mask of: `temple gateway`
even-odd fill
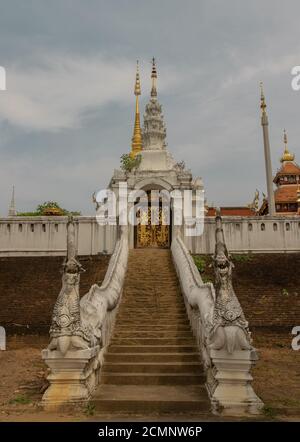
[[[126,182],[128,192],[137,191],[136,196],[140,196],[139,191],[144,191],[147,195],[148,201],[144,201],[135,212],[139,221],[135,227],[129,230],[129,241],[130,247],[158,247],[167,248],[171,246],[172,234],[177,224],[181,224],[181,230],[184,231],[184,227],[180,222],[176,223],[174,209],[174,199],[184,197],[184,191],[191,190],[191,213],[181,221],[194,223],[203,221],[204,214],[199,203],[199,219],[196,218],[196,194],[201,195],[204,190],[201,177],[193,178],[191,171],[186,169],[184,162],[176,162],[168,149],[166,139],[166,127],[163,119],[162,108],[158,100],[157,87],[157,72],[155,62],[153,58],[151,78],[152,83],[150,100],[145,109],[143,130],[141,130],[139,104],[139,97],[141,90],[138,66],[137,69],[134,93],[136,97],[135,118],[130,158],[135,161],[132,170],[115,170],[109,186],[118,199],[120,186]],[[156,206],[157,210],[157,222],[153,223],[153,210]],[[164,191],[166,191],[165,199],[167,204],[163,204]],[[134,202],[127,207],[129,211]],[[97,219],[101,221],[100,214]],[[167,195],[172,198],[168,200]]]

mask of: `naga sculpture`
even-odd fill
[[[59,349],[63,355],[72,347],[82,349],[89,348],[92,339],[90,331],[83,326],[81,321],[80,308],[79,286],[80,280],[80,273],[84,271],[81,265],[76,258],[75,237],[75,227],[72,217],[70,217],[67,226],[67,257],[63,264],[62,288],[60,292],[54,307],[50,332],[51,341],[48,348],[51,350]]]
[[[248,327],[248,323],[245,318],[243,311],[234,291],[232,283],[232,272],[234,265],[229,254],[225,243],[221,217],[218,212],[216,219],[216,243],[213,261],[215,276],[215,282],[216,300],[213,317],[212,326],[210,334],[210,348],[217,350],[221,349],[225,347],[231,355],[235,349],[251,349],[251,339]]]

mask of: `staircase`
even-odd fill
[[[210,405],[204,384],[205,379],[199,354],[189,324],[177,277],[169,250],[157,249],[134,249],[130,253],[122,300],[120,305],[112,340],[105,355],[105,359],[101,372],[100,384],[92,400],[95,410],[104,413],[116,412],[129,414],[209,412]]]

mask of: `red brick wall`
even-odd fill
[[[61,288],[61,270],[63,259],[62,257],[9,257],[5,258],[0,258],[0,325],[5,326],[8,333],[28,333],[37,332],[47,333],[49,329],[53,307]],[[108,265],[109,257],[101,255],[100,256],[84,257],[80,257],[80,262],[86,270],[81,276],[80,292],[81,296],[87,292],[92,284],[96,282],[102,282]]]
[[[250,255],[250,259],[234,258],[235,265],[234,274],[234,288],[243,308],[252,329],[258,327],[277,328],[290,328],[295,325],[300,325],[300,254],[263,254],[258,255]],[[6,327],[9,333],[48,332],[53,308],[61,287],[61,276],[60,271],[63,258],[59,257],[30,257],[18,258],[13,257],[9,258],[0,258],[0,324]],[[110,257],[102,256],[84,257],[80,258],[81,263],[87,271],[81,275],[80,291],[82,295],[87,292],[92,284],[103,280]],[[209,265],[211,258],[206,256],[205,278],[213,279],[213,273]]]

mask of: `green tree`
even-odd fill
[[[81,215],[81,212],[77,211],[69,211],[61,207],[57,202],[53,201],[47,201],[43,203],[38,205],[35,211],[31,212],[18,212],[18,216],[44,216],[46,211],[47,213],[47,209],[56,209],[59,215],[66,216],[70,215],[79,216]]]

